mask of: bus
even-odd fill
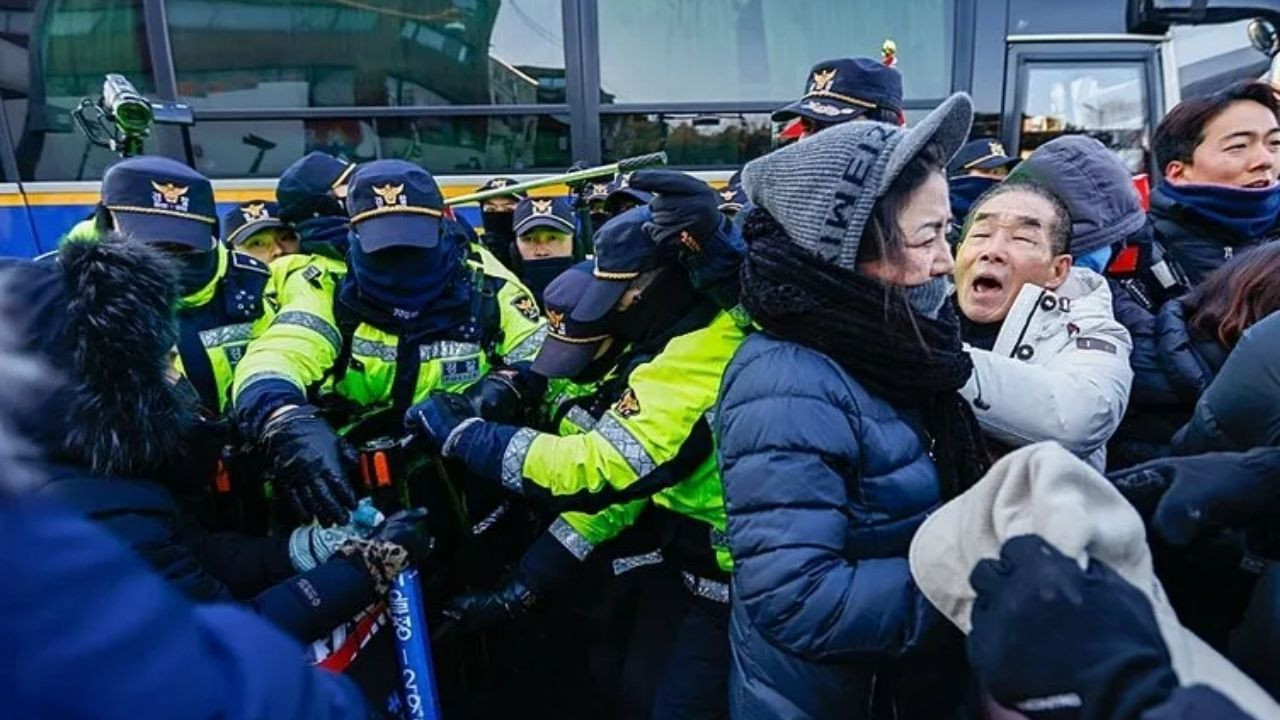
[[[975,136],[994,136],[1021,156],[1062,133],[1087,133],[1105,142],[1133,172],[1151,171],[1150,138],[1155,122],[1182,97],[1266,72],[1268,57],[1250,46],[1240,21],[1274,12],[1277,2],[1154,0],[591,0],[3,0],[0,4],[0,255],[32,256],[46,251],[97,202],[98,179],[116,156],[86,141],[71,119],[82,98],[98,96],[105,73],[121,73],[152,99],[190,104],[195,125],[154,128],[144,150],[185,161],[213,179],[220,204],[272,197],[277,174],[304,153],[317,149],[355,161],[397,157],[422,164],[438,176],[448,197],[468,192],[492,176],[528,178],[563,170],[579,159],[591,165],[665,149],[671,165],[716,183],[772,147],[777,131],[769,112],[800,95],[810,66],[826,58],[878,54],[886,39],[893,39],[904,80],[908,123],[920,117],[954,91],[968,91],[976,103]]]

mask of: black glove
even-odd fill
[[[316,517],[322,524],[330,526],[347,524],[351,510],[356,509],[356,498],[346,478],[357,467],[358,461],[354,451],[317,415],[315,407],[304,405],[286,409],[269,419],[264,428],[261,442],[268,456],[275,465],[275,473],[282,491],[300,518]]]
[[[1280,448],[1266,447],[1242,453],[1220,452],[1188,457],[1168,458],[1143,464],[1142,468],[1156,472],[1168,479],[1171,486],[1161,499],[1155,511],[1153,524],[1157,533],[1170,545],[1184,546],[1216,530],[1242,527],[1258,515],[1280,511]]]
[[[411,562],[419,565],[432,553],[435,544],[434,537],[429,533],[428,512],[425,508],[413,508],[400,511],[392,515],[376,528],[370,540],[385,542],[403,547],[409,554]]]
[[[1038,536],[1026,535],[1009,539],[1001,549],[1000,559],[979,561],[969,580],[977,593],[967,654],[978,678],[996,701],[1031,718],[1133,718],[1166,699],[1179,684],[1148,598],[1104,564],[1091,560],[1086,571]]]
[[[411,407],[404,416],[404,427],[411,433],[425,442],[430,450],[441,453],[451,433],[466,420],[477,416],[470,400],[458,394],[438,390],[432,392],[426,400]]]
[[[539,598],[518,576],[512,575],[507,577],[499,587],[491,591],[460,594],[449,601],[442,612],[448,626],[442,629],[442,634],[451,631],[479,632],[526,615]]]
[[[674,248],[697,254],[711,241],[713,235],[725,220],[719,209],[720,198],[714,190],[704,182],[684,173],[670,170],[639,170],[632,175],[629,183],[630,187],[656,194],[649,206],[652,214],[652,221],[645,226],[659,248]]]
[[[531,372],[527,364],[520,366],[503,367],[495,369],[461,393],[468,400],[475,415],[493,422],[522,425],[546,389],[546,379]]]

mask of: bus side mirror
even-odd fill
[[[1247,31],[1250,42],[1253,47],[1269,57],[1275,57],[1280,51],[1280,35],[1277,31],[1276,26],[1269,20],[1261,18],[1256,18],[1249,23]]]

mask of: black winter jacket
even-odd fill
[[[1276,236],[1275,228],[1268,237],[1258,238],[1241,237],[1232,230],[1210,223],[1185,206],[1175,202],[1166,195],[1160,186],[1151,193],[1149,215],[1156,239],[1193,286],[1198,284],[1235,254],[1268,241]]]
[[[1134,313],[1126,318],[1135,345],[1130,360],[1134,375],[1129,405],[1124,419],[1109,444],[1108,459],[1110,469],[1118,469],[1172,454],[1170,443],[1177,430],[1191,418],[1196,402],[1212,381],[1226,358],[1226,350],[1218,342],[1193,335],[1187,324],[1188,311],[1180,299],[1166,302],[1155,315]]]
[[[244,601],[270,622],[302,641],[309,642],[332,630],[378,599],[368,574],[357,560],[339,556],[305,573],[296,575],[283,538],[254,538],[236,533],[208,533],[181,510],[171,492],[159,483],[143,480],[96,476],[70,466],[47,466],[47,480],[41,491],[102,527],[119,538],[189,599],[201,603]]]
[[[1190,422],[1179,431],[1172,443],[1177,454],[1189,455],[1221,450],[1246,450],[1256,447],[1280,444],[1280,312],[1275,312],[1258,322],[1245,331],[1212,382],[1199,399]]]

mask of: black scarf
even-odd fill
[[[743,304],[755,322],[772,335],[823,352],[871,392],[897,407],[918,411],[933,445],[932,454],[939,474],[944,500],[955,496],[976,482],[988,468],[980,429],[969,403],[958,394],[974,370],[971,359],[963,349],[956,315],[948,302],[936,321],[913,312],[905,299],[877,280],[834,265],[793,243],[779,224],[764,211],[755,211],[748,217],[744,234],[750,247],[741,272]]]

